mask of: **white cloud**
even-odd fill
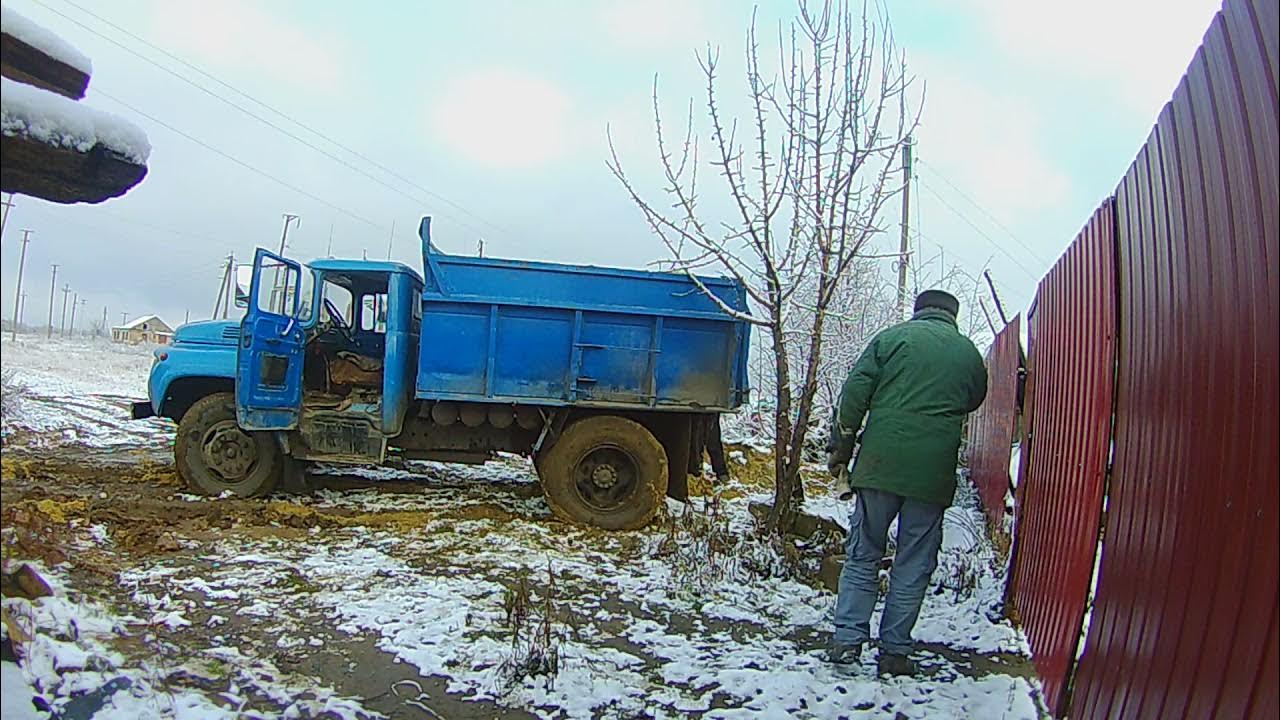
[[[430,122],[439,142],[467,160],[497,169],[526,169],[541,166],[560,159],[566,155],[574,141],[572,104],[566,93],[552,81],[530,72],[512,68],[491,68],[454,75],[449,78],[441,90],[430,95]]]
[[[701,8],[692,0],[615,0],[599,6],[597,17],[598,24],[612,44],[633,49],[649,49],[669,47],[694,48],[701,46],[709,39],[703,29],[703,16]]]
[[[194,0],[164,0],[157,4],[151,18],[151,36],[181,55],[208,67],[269,76],[274,80],[300,85],[313,92],[336,93],[342,83],[344,63],[352,57],[336,38],[319,36],[286,15],[272,12],[273,5],[253,3],[246,0],[219,0],[213,3]]]
[[[1062,74],[1086,78],[1134,110],[1153,115],[1165,103],[1198,47],[1214,13],[1221,7],[1221,0],[1076,0],[1068,3],[1019,0],[977,0],[976,9],[983,22],[1003,49],[1017,61],[1033,63]]]
[[[1007,221],[1014,221],[1038,211],[1059,206],[1067,197],[1070,186],[1069,178],[1047,155],[1043,130],[1046,125],[1029,104],[1012,93],[1005,93],[947,69],[944,64],[916,55],[912,64],[927,81],[927,93],[918,153],[926,162],[920,173],[927,182],[930,164],[993,213]],[[950,196],[942,182],[933,182],[938,192]]]

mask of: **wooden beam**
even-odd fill
[[[84,97],[90,79],[89,75],[6,33],[0,33],[0,74],[15,81],[45,89],[78,101]]]
[[[27,137],[3,135],[0,139],[0,154],[5,158],[0,170],[0,190],[39,198],[59,203],[97,203],[123,194],[146,177],[147,167],[130,162],[99,143],[86,152],[56,147]]]

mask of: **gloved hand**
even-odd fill
[[[827,462],[828,469],[833,477],[838,477],[841,472],[845,470],[852,456],[853,446],[853,442],[842,442],[837,445],[835,450],[828,455]]]

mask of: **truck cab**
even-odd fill
[[[501,451],[532,457],[552,509],[564,519],[615,529],[641,527],[654,516],[664,495],[684,498],[690,457],[702,457],[698,429],[745,399],[748,324],[724,308],[746,309],[745,290],[725,278],[701,278],[701,289],[684,275],[445,255],[431,244],[429,217],[422,222],[423,275],[401,263],[323,258],[306,264],[258,249],[242,322],[198,322],[178,329],[172,346],[157,350],[149,384],[150,402],[135,404],[134,417],[161,415],[176,421],[175,467],[193,491],[258,497],[274,491],[282,475],[310,462],[379,464],[392,454],[405,458],[481,464]]]

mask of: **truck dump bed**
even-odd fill
[[[430,242],[429,218],[421,226],[425,280],[416,389],[417,398],[561,406],[580,405],[702,411],[734,409],[746,399],[749,324],[725,312],[685,275],[549,263],[452,256],[439,253]],[[722,278],[699,278],[728,307],[747,312],[745,289],[737,282]]]

